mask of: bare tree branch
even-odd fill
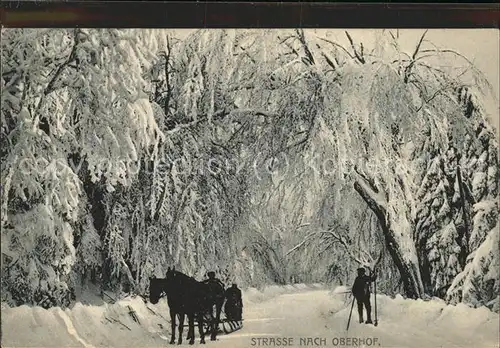
[[[347,37],[348,38],[352,48],[355,56],[360,63],[365,64],[366,61],[365,60],[363,56],[363,48],[361,45],[361,53],[358,53],[358,51],[355,46],[352,38],[348,32],[346,30],[345,33]]]
[[[412,56],[412,59],[415,60],[417,55],[419,51],[423,41],[428,31],[427,29],[422,35],[418,43]]]
[[[329,43],[335,47],[339,48],[345,52],[350,58],[355,59],[355,55],[354,57],[346,48],[339,44],[330,40],[326,39],[327,38],[318,37],[319,39],[328,43]]]
[[[419,41],[411,58],[411,62],[410,63],[405,69],[404,82],[407,83],[408,83],[409,77],[412,71],[412,69],[416,61],[417,54],[418,54],[422,43],[428,30],[426,30],[422,35]]]
[[[306,41],[303,29],[297,29],[296,31],[300,42],[303,48],[306,55],[307,60],[309,65],[314,65],[315,63],[315,61],[312,53]]]

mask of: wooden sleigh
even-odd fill
[[[239,320],[232,319],[227,317],[223,310],[221,312],[221,318],[220,318],[218,331],[221,333],[228,334],[236,331],[242,328],[243,326],[243,319]],[[206,334],[210,331],[210,319],[211,321],[210,315],[206,314],[204,322],[204,328]]]
[[[239,320],[234,320],[227,317],[223,310],[221,312],[221,319],[220,317],[218,332],[221,333],[228,334],[238,330],[243,327],[243,319]],[[210,330],[210,322],[211,318],[209,314],[207,314],[204,319],[204,324],[203,326],[205,334],[208,334]],[[164,319],[170,323],[170,320],[161,315],[152,309],[148,306],[145,307],[154,314]],[[184,323],[184,327],[188,327],[188,323]],[[133,312],[133,310],[129,306],[130,311]],[[197,325],[197,321],[195,321],[195,328]],[[132,315],[132,313],[128,314]],[[163,326],[160,327],[163,328]]]

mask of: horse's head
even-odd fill
[[[154,277],[150,277],[149,282],[150,280],[149,289],[149,301],[153,304],[154,304],[158,303],[159,299],[160,299],[162,290],[161,289],[161,279],[156,278]]]
[[[149,293],[149,299],[152,304],[157,304],[163,293],[168,293],[169,289],[172,289],[176,278],[176,273],[175,268],[171,268],[169,267],[166,274],[166,278],[156,278],[154,277],[150,278]]]

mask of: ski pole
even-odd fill
[[[374,283],[374,301],[375,309],[374,307],[375,311],[375,319],[374,326],[377,326],[378,324],[377,309],[377,305],[376,288],[376,280]]]
[[[346,331],[348,331],[350,323],[351,318],[354,305],[355,297],[354,299],[354,295],[353,297],[350,313],[347,325]]]

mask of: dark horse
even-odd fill
[[[221,311],[224,300],[224,288],[217,284],[205,284],[197,281],[193,278],[188,276],[169,267],[165,278],[150,278],[149,294],[150,302],[156,304],[163,295],[166,294],[170,312],[171,322],[171,337],[170,344],[175,344],[175,336],[176,316],[179,316],[179,330],[178,344],[182,344],[182,335],[185,316],[188,318],[188,333],[187,338],[190,344],[194,344],[194,322],[196,317],[198,324],[200,339],[200,343],[205,343],[203,325],[204,315],[209,314],[211,321],[210,326],[211,340],[216,340],[220,318]],[[214,319],[213,312],[214,305],[216,310],[216,314]]]

